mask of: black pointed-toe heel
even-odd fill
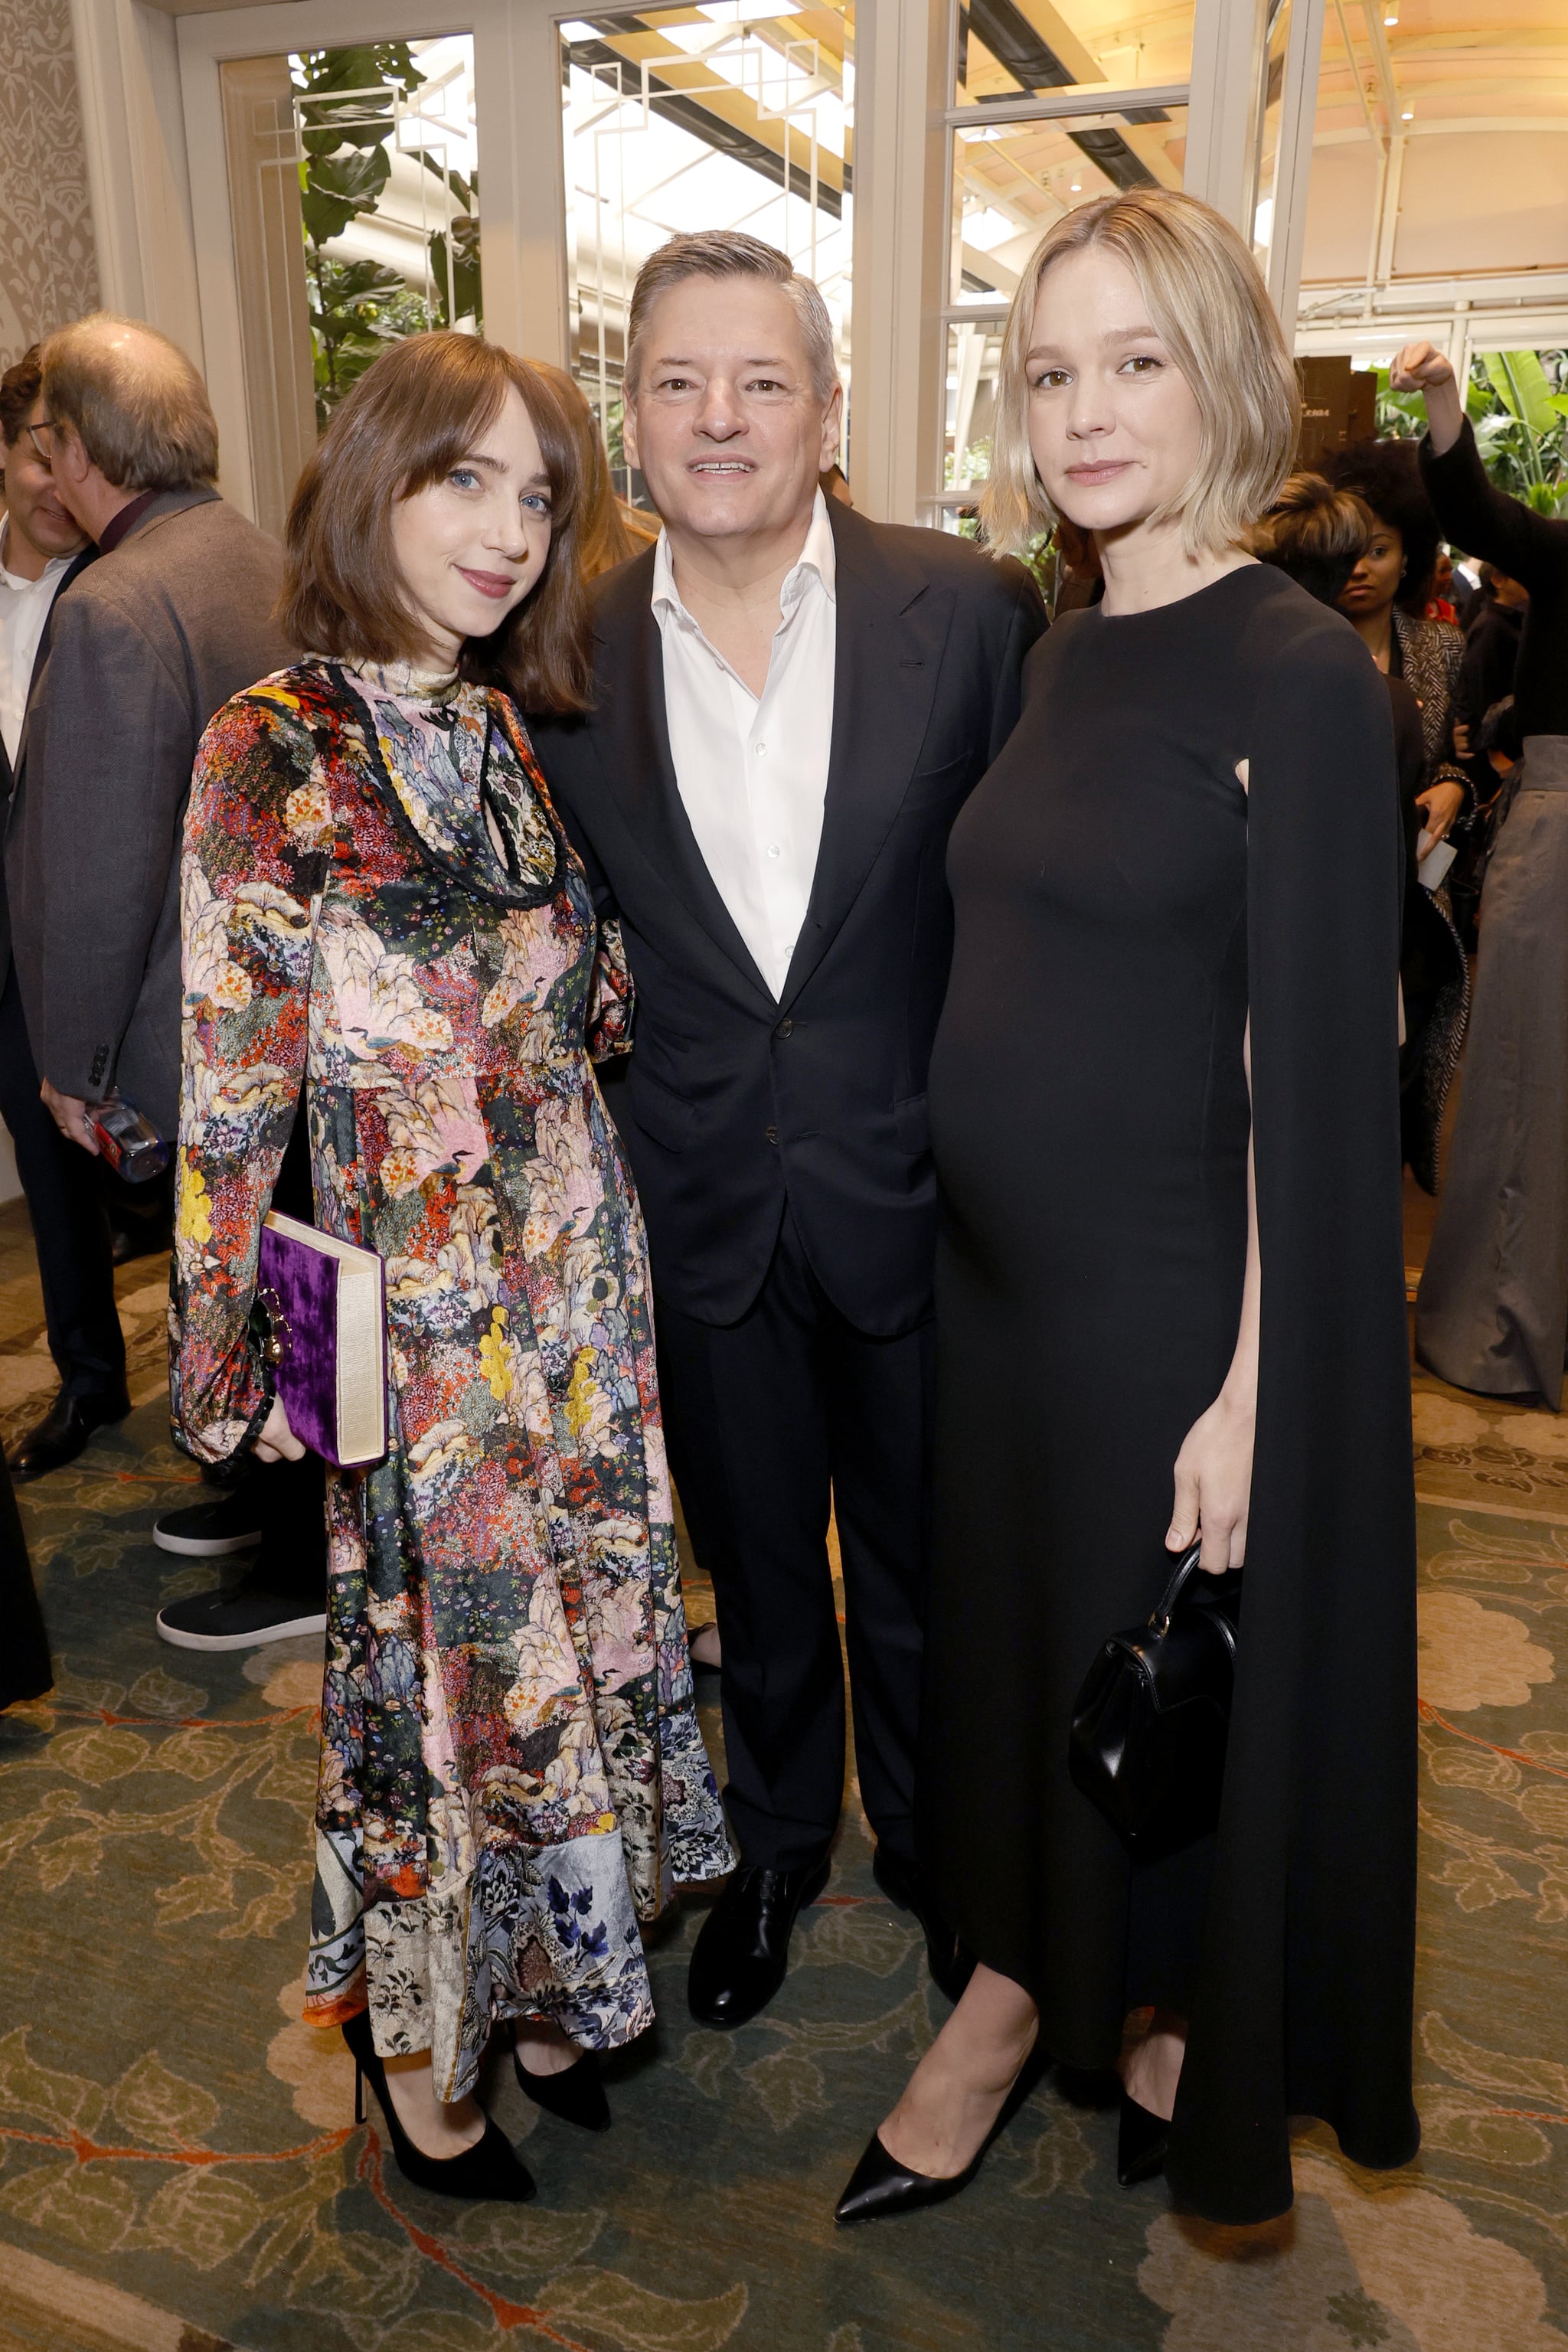
[[[945,2178],[927,2176],[902,2166],[889,2155],[879,2134],[874,2135],[834,2209],[836,2223],[844,2226],[913,2210],[944,2201],[962,2192],[975,2177],[985,2151],[984,2147],[960,2174]]]
[[[922,2175],[899,2164],[888,2152],[878,2133],[874,2135],[834,2210],[836,2223],[847,2225],[939,2203],[958,2195],[973,2181],[994,2142],[1002,2135],[1049,2067],[1049,2057],[1037,2043],[1016,2074],[991,2128],[970,2164],[960,2173],[945,2178]]]
[[[380,2105],[399,2172],[412,2184],[441,2194],[458,2198],[521,2203],[531,2200],[536,2194],[536,2183],[492,2118],[487,2116],[485,2132],[479,2142],[453,2158],[438,2160],[416,2147],[398,2120],[386,2083],[385,2069],[374,2050],[367,2011],[362,2011],[342,2026],[344,2041],[356,2063],[355,2122],[364,2122],[363,2089],[367,2080]]]
[[[1163,2174],[1168,2147],[1170,2124],[1142,2106],[1123,2089],[1121,2095],[1117,2163],[1118,2181],[1123,2188],[1140,2185]]]
[[[611,2127],[612,2116],[594,2051],[584,2051],[571,2067],[551,2074],[535,2074],[525,2067],[514,2042],[513,2066],[520,2087],[532,2103],[562,2120],[593,2132],[604,2132]]]

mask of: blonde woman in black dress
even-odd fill
[[[1082,207],[1049,231],[1024,274],[1005,333],[987,527],[996,551],[1021,546],[1058,511],[1095,538],[1105,600],[1057,624],[1028,658],[1020,725],[956,822],[949,857],[956,953],[930,1077],[931,1128],[946,1213],[940,1264],[936,1529],[918,1822],[925,1863],[977,1966],[968,1990],[864,2156],[837,2209],[847,2222],[949,2197],[969,2179],[1033,2050],[1079,2068],[1123,2070],[1119,2174],[1129,2186],[1163,2169],[1185,2206],[1227,2223],[1273,2217],[1291,2202],[1287,2115],[1323,2116],[1358,2163],[1402,2164],[1418,2141],[1410,2086],[1415,1874],[1415,1565],[1400,1200],[1396,983],[1401,845],[1388,694],[1348,624],[1242,547],[1287,472],[1298,420],[1293,367],[1249,253],[1217,214],[1178,193],[1141,189]],[[1218,1832],[1160,1863],[1136,1864],[1067,1770],[1072,1699],[1106,1635],[1146,1617],[1195,1532],[1206,1572],[1241,1574],[1241,1648]]]

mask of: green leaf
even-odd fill
[[[453,222],[450,257],[447,235],[437,231],[428,241],[430,264],[442,324],[450,327],[458,320],[471,317],[482,325],[482,299],[478,223],[469,217]]]
[[[1500,352],[1480,353],[1481,362],[1496,395],[1511,415],[1518,419],[1521,412],[1504,364],[1504,355]]]
[[[396,269],[367,259],[339,265],[331,291],[334,307],[344,306],[378,294],[394,295],[405,290],[405,281]]]
[[[311,192],[353,203],[357,208],[374,205],[384,187],[390,173],[390,158],[384,147],[368,152],[356,152],[319,161],[309,173]]]
[[[1533,350],[1521,350],[1500,354],[1514,394],[1513,407],[1536,436],[1544,436],[1556,428],[1559,413],[1554,405],[1551,386],[1538,353]]]

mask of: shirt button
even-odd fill
[[[766,854],[770,859],[777,859],[781,855],[780,845],[776,844],[769,844],[767,847]]]
[[[766,756],[767,748],[766,743],[759,743],[754,747],[757,757]]]
[[[766,1140],[772,1145],[776,1145],[779,1140],[779,1131],[777,1126],[770,1124],[764,1130]]]

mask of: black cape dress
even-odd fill
[[[1287,2115],[1323,2116],[1357,2162],[1398,2166],[1419,2140],[1411,2091],[1415,1811],[1415,1542],[1402,1234],[1396,994],[1402,850],[1388,691],[1351,628],[1275,569],[1247,565],[1183,601],[1138,615],[1073,613],[1031,652],[1020,725],[956,823],[948,857],[957,940],[928,1097],[945,1215],[939,1260],[935,1544],[917,1817],[923,1855],[968,1945],[1040,2002],[1042,2047],[1070,2066],[1110,2067],[1129,2008],[1163,2000],[1191,2020],[1166,2175],[1181,2204],[1227,2223],[1272,2218],[1292,2201]],[[1237,1692],[1218,1834],[1165,1863],[1134,1867],[1066,1769],[1071,1701],[1104,1636],[1149,1614],[1165,1576],[1175,1453],[1223,1382],[1236,1342],[1245,1259],[1248,1100],[1242,1047],[1249,1011],[1262,1283],[1259,1397]]]

